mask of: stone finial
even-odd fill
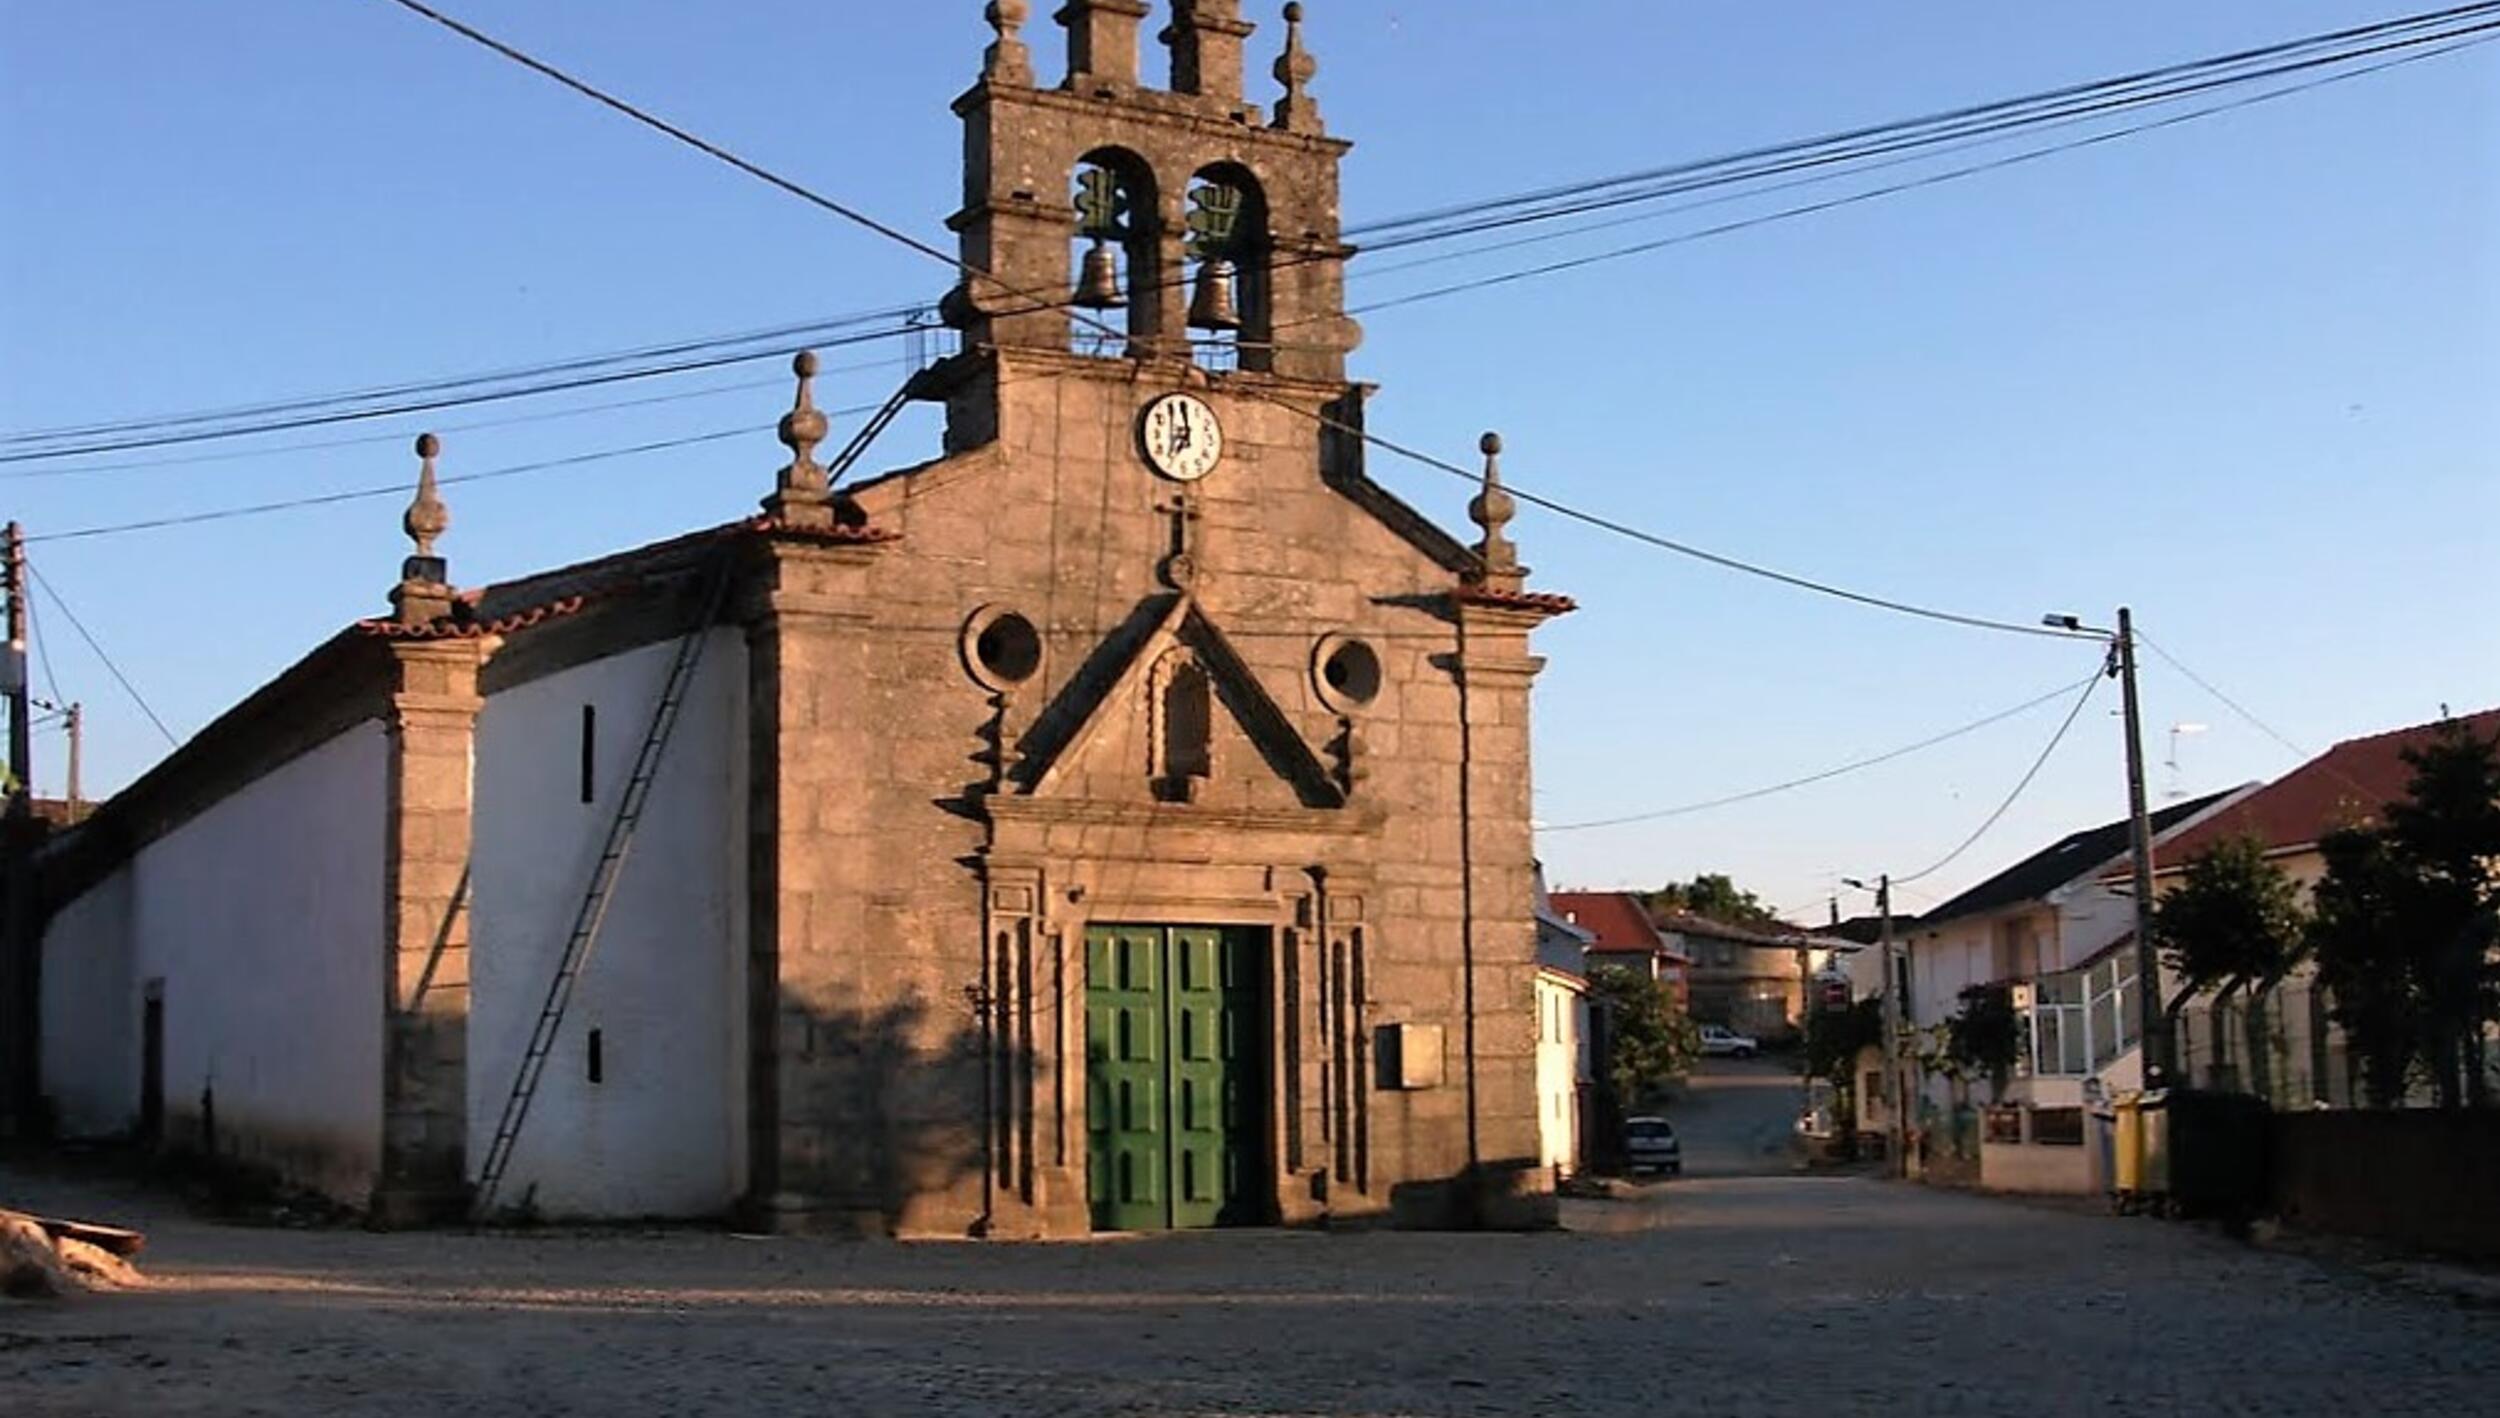
[[[429,624],[452,614],[453,604],[446,561],[436,551],[435,542],[450,526],[450,513],[439,493],[436,464],[440,448],[439,438],[430,432],[419,435],[414,448],[421,461],[417,490],[402,519],[403,529],[415,545],[413,553],[403,561],[401,579],[390,597],[400,622],[409,625]]]
[[[993,0],[985,9],[985,18],[997,35],[985,53],[984,76],[990,82],[1028,87],[1033,83],[1030,50],[1019,34],[1030,14],[1027,0]]]
[[[1307,93],[1308,86],[1318,73],[1319,63],[1304,47],[1301,28],[1304,11],[1298,0],[1283,6],[1287,32],[1285,50],[1276,62],[1273,73],[1286,92],[1275,108],[1273,127],[1299,133],[1320,133],[1324,127],[1318,104]]]
[[[778,438],[791,452],[791,462],[779,471],[775,492],[761,504],[778,521],[805,526],[831,526],[834,519],[826,470],[815,461],[814,451],[829,433],[829,418],[814,406],[813,381],[820,368],[817,354],[810,349],[795,355],[791,366],[798,382],[793,408],[778,423]]]
[[[421,461],[417,493],[403,516],[403,529],[415,544],[415,557],[437,560],[433,542],[448,530],[450,519],[448,508],[439,495],[436,464],[440,448],[438,436],[430,432],[419,435],[414,448]]]
[[[1524,583],[1526,568],[1520,565],[1516,547],[1506,535],[1506,528],[1516,515],[1516,502],[1502,485],[1499,459],[1504,443],[1499,433],[1487,432],[1479,442],[1485,461],[1481,490],[1468,506],[1468,516],[1483,532],[1475,549],[1481,563],[1481,582],[1492,590],[1518,591]]]

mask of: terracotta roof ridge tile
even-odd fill
[[[2480,721],[2488,719],[2500,726],[2500,705],[2489,709],[2447,715],[2443,718],[2339,740],[2309,762],[2314,763],[2339,751],[2417,735],[2437,730],[2441,724],[2456,723],[2470,728]]]
[[[1455,599],[1464,604],[1515,609],[1536,610],[1551,615],[1569,614],[1578,609],[1577,601],[1567,595],[1529,591],[1509,592],[1473,585],[1465,585],[1454,592]]]
[[[487,620],[463,620],[449,616],[416,626],[382,618],[359,620],[350,627],[354,633],[375,638],[409,640],[454,640],[506,635],[578,613],[593,600],[618,594],[626,585],[621,581],[589,591],[574,593]],[[464,597],[463,604],[474,605],[476,600]]]

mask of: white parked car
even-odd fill
[[[1761,1049],[1756,1038],[1736,1033],[1721,1025],[1705,1024],[1700,1028],[1702,1052],[1705,1056],[1747,1059],[1755,1057]]]

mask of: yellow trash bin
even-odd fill
[[[2145,1190],[2142,1114],[2142,1093],[2126,1092],[2113,1097],[2114,1136],[2112,1189],[2115,1201],[2121,1209],[2129,1209]]]

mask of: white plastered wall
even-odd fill
[[[67,1132],[92,1136],[120,1132],[133,1125],[139,1112],[142,1002],[151,982],[160,982],[164,1004],[164,1086],[169,1142],[202,1142],[205,1100],[212,1097],[219,1153],[272,1168],[357,1205],[366,1201],[379,1160],[383,1062],[383,875],[388,745],[379,721],[367,721],[271,771],[160,839],[54,915],[44,937],[45,1081]]]
[[[588,964],[571,1000],[497,1200],[499,1205],[529,1202],[548,1217],[708,1216],[725,1210],[744,1187],[746,655],[740,634],[712,632]],[[539,1011],[676,652],[673,639],[568,669],[489,696],[478,726],[468,1088],[469,1167],[473,1178],[485,1159]],[[596,708],[594,802],[581,802],[582,706]],[[590,1031],[599,1031],[601,1079],[589,1080]]]

